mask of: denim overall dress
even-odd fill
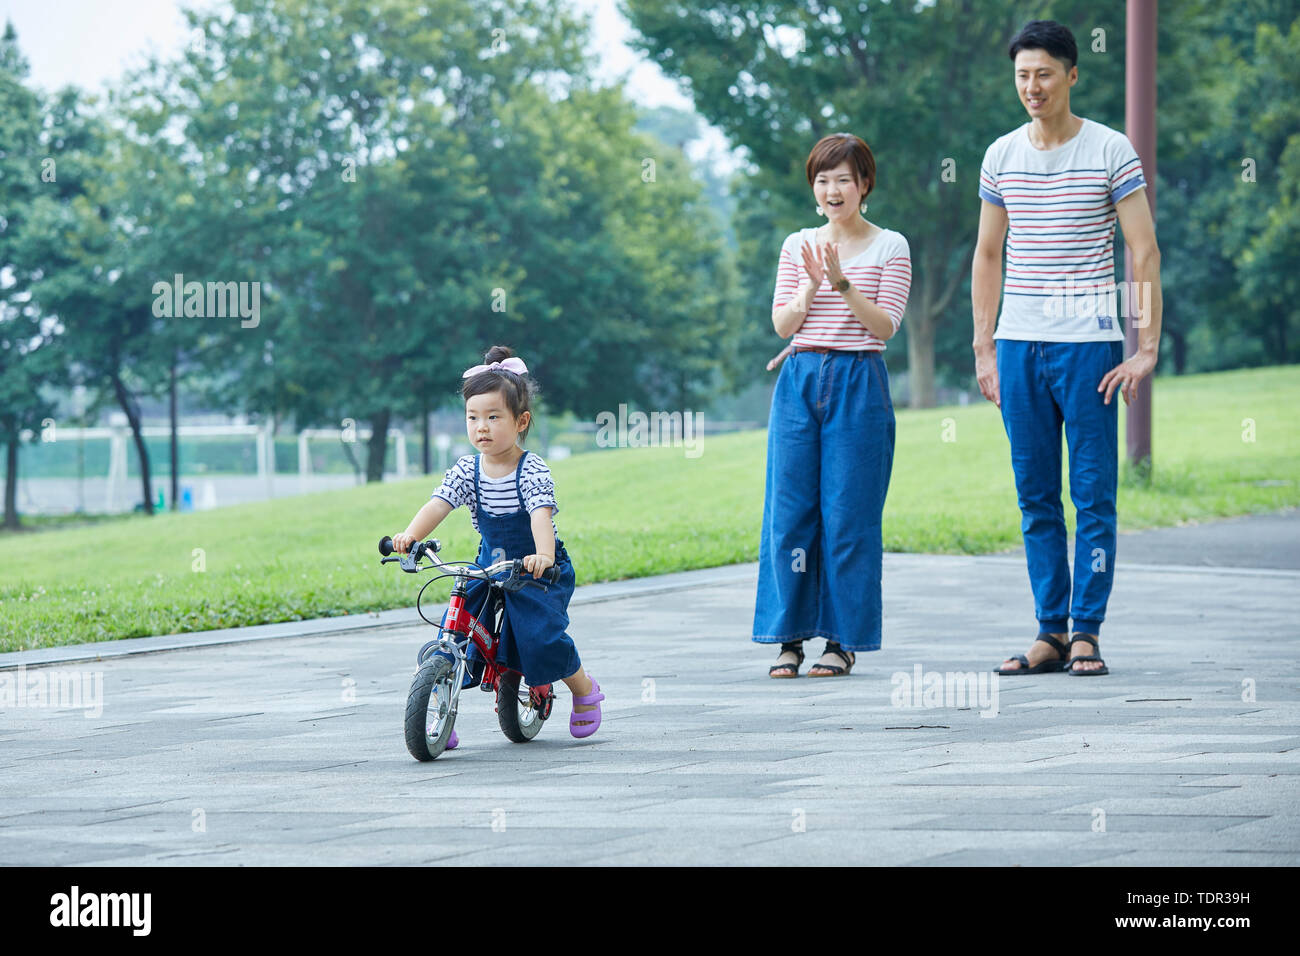
[[[574,643],[566,631],[569,622],[567,608],[575,587],[575,572],[563,543],[557,536],[555,562],[560,578],[556,585],[528,577],[531,582],[516,592],[505,594],[505,612],[498,657],[510,669],[522,672],[529,687],[554,683],[577,672],[582,665]],[[523,464],[529,452],[523,451],[514,477],[519,510],[505,515],[491,515],[484,509],[480,489],[481,455],[476,457],[474,480],[476,516],[482,544],[476,561],[485,568],[496,560],[521,558],[536,552],[529,513],[525,510],[521,487]],[[481,612],[488,591],[487,582],[470,580],[465,605],[475,617]],[[473,686],[481,680],[483,665],[475,645],[471,642],[468,655],[471,666],[464,686]]]

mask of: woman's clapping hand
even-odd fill
[[[803,245],[802,250],[805,271],[815,288],[819,288],[824,280],[829,280],[832,285],[837,284],[844,277],[840,267],[837,244],[827,242],[817,246]]]
[[[825,276],[832,286],[837,285],[844,277],[840,267],[840,262],[838,256],[838,244],[828,243],[823,244],[823,259]]]
[[[808,244],[803,244],[802,249],[804,269],[815,288],[820,287],[825,277],[825,271],[817,248]]]

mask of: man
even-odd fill
[[[1116,389],[1128,403],[1157,362],[1161,310],[1160,263],[1140,159],[1124,134],[1071,113],[1070,89],[1078,80],[1076,43],[1069,29],[1052,21],[1030,21],[1010,43],[1016,87],[1030,122],[995,141],[986,152],[980,175],[981,214],[972,277],[975,363],[981,393],[1000,407],[1009,442],[1022,517],[1022,530],[1039,634],[1027,653],[1008,658],[996,673],[1010,675],[1065,670],[1080,677],[1108,674],[1098,643],[1114,574],[1118,456]],[[1077,515],[1073,582],[1067,558],[1067,535],[1061,498],[1061,427],[1068,443],[1070,492]],[[1134,258],[1134,284],[1115,289],[1113,243],[1116,221]],[[1139,323],[1139,349],[1124,362],[1120,307]],[[1003,237],[1007,238],[1005,284],[1002,280]]]

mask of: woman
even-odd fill
[[[766,487],[753,641],[782,644],[770,677],[796,677],[804,658],[803,640],[826,638],[824,653],[808,674],[815,678],[848,675],[859,651],[877,650],[881,644],[881,517],[892,465],[895,423],[883,353],[886,341],[898,331],[910,288],[910,253],[905,237],[867,221],[862,215],[876,179],[875,161],[867,144],[856,136],[842,132],[820,139],[806,159],[806,174],[825,225],[792,233],[782,244],[771,317],[778,336],[794,338],[779,371],[769,419]]]

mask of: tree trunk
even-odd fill
[[[933,408],[936,403],[935,380],[935,316],[931,313],[918,313],[913,317],[908,330],[908,351],[910,394],[910,408]]]
[[[430,411],[426,401],[422,406],[421,426],[422,430],[422,462],[423,472],[426,476],[431,473],[430,424]]]
[[[1181,375],[1185,373],[1187,350],[1187,336],[1176,329],[1167,327],[1163,331],[1169,335],[1173,344],[1174,375]]]
[[[16,509],[16,491],[18,476],[18,458],[19,440],[16,433],[7,437],[6,452],[6,477],[4,503],[4,529],[9,530],[17,530],[20,526],[19,516]]]
[[[149,455],[142,434],[142,424],[138,406],[118,374],[113,374],[112,379],[115,395],[128,420],[140,462],[144,513],[151,516],[154,512],[152,494],[151,472]]]
[[[372,435],[368,443],[366,478],[367,483],[382,482],[386,455],[387,434],[391,413],[387,408],[376,414],[371,422],[372,430]]]
[[[931,269],[923,268],[918,288],[913,285],[914,299],[910,299],[903,321],[907,324],[910,404],[911,408],[932,408],[936,405],[935,382],[935,340],[937,320],[937,311],[935,307],[935,280]]]
[[[170,510],[178,511],[179,497],[179,459],[178,436],[177,381],[177,362],[174,355],[170,370],[169,391],[170,447],[171,487]]]

